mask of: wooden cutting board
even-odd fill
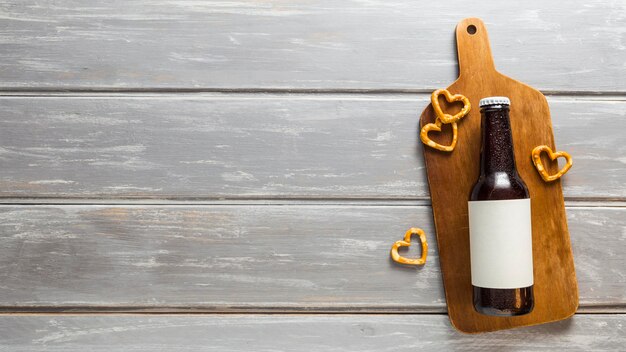
[[[458,143],[454,151],[447,153],[423,146],[432,203],[449,316],[452,323],[458,330],[468,333],[484,332],[538,324],[565,319],[573,315],[578,307],[578,290],[560,180],[546,184],[532,165],[531,152],[535,146],[544,144],[556,151],[548,105],[544,95],[532,87],[503,75],[495,70],[486,28],[479,18],[466,18],[457,25],[456,32],[459,66],[459,78],[447,88],[452,94],[462,94],[469,98],[472,106],[470,113],[458,123]],[[481,135],[479,99],[490,96],[506,96],[511,99],[510,116],[517,167],[530,192],[531,198],[535,308],[529,315],[514,317],[494,317],[480,314],[473,310],[470,271],[468,216],[467,204],[470,192],[479,175],[479,159]],[[429,132],[432,139],[446,146],[451,140],[451,128],[445,124],[442,132]],[[435,121],[435,114],[430,104],[421,115],[421,126]],[[551,174],[557,172],[558,166],[546,159],[544,163]],[[448,106],[449,112],[456,112],[454,106]],[[516,45],[513,41],[501,45]]]

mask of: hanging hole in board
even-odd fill
[[[470,35],[474,35],[475,34],[477,30],[476,26],[472,25],[470,25],[467,27],[467,31]]]

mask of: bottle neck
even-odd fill
[[[481,175],[488,175],[502,172],[510,174],[516,173],[516,169],[508,106],[502,105],[484,107],[481,111],[482,135],[481,162]]]

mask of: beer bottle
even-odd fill
[[[472,189],[468,206],[470,240],[471,278],[473,289],[473,304],[476,311],[483,314],[501,316],[511,316],[527,314],[532,311],[534,305],[533,290],[533,269],[530,195],[527,188],[517,171],[509,116],[510,100],[506,97],[488,97],[480,100],[482,138],[480,172],[478,180]]]

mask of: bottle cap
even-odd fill
[[[510,106],[510,100],[508,97],[500,96],[496,96],[492,97],[486,97],[480,100],[479,103],[479,107],[489,106],[490,105],[505,105]]]

